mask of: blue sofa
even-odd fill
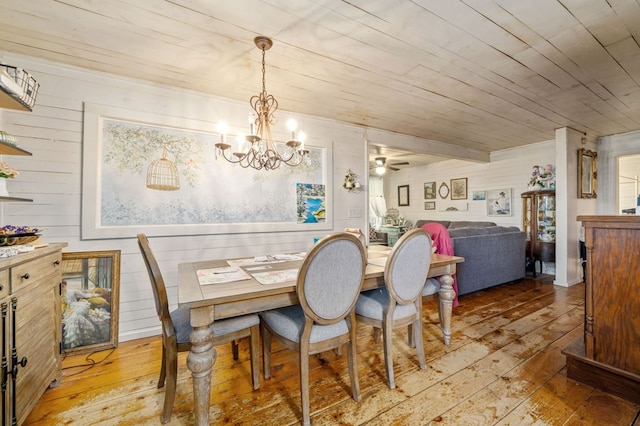
[[[497,285],[525,278],[525,234],[517,227],[512,226],[506,227],[497,225],[493,222],[469,221],[446,221],[418,220],[415,226],[420,227],[427,222],[437,222],[446,227],[451,238],[455,255],[465,257],[465,262],[457,265],[457,271],[458,295],[463,295]]]

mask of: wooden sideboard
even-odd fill
[[[586,264],[585,325],[584,338],[575,342],[563,351],[566,356],[568,377],[640,404],[640,273],[640,216],[578,216],[585,229]]]
[[[2,392],[1,405],[2,425],[22,424],[33,407],[48,387],[53,383],[57,383],[61,377],[61,269],[62,249],[67,245],[63,243],[55,243],[29,252],[6,258],[0,258],[0,305],[2,316],[0,325],[2,342],[0,349],[2,357]]]

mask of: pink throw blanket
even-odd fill
[[[447,255],[454,255],[452,242],[450,236],[446,227],[436,222],[430,222],[421,226],[421,228],[426,230],[431,236],[431,238],[435,247],[435,253]],[[454,282],[453,287],[456,294],[453,304],[454,307],[459,305],[458,298],[458,293],[457,278],[454,273],[453,278]]]

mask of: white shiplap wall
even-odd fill
[[[401,216],[413,223],[421,219],[491,221],[501,225],[522,227],[522,206],[520,194],[526,191],[534,165],[544,166],[548,164],[555,165],[554,139],[513,149],[492,153],[490,163],[474,163],[456,160],[451,160],[419,167],[407,168],[385,175],[385,195],[388,206],[398,208]],[[443,181],[450,187],[450,179],[467,178],[468,199],[463,201],[459,200],[442,199],[438,194],[435,200],[436,204],[436,211],[424,211],[424,183],[435,181],[437,190]],[[494,189],[511,189],[512,215],[505,217],[487,217],[486,202],[472,200],[472,191],[496,190]],[[404,207],[397,207],[397,187],[400,185],[410,185],[410,206]],[[450,206],[456,206],[460,211],[442,211]]]
[[[632,155],[630,156],[622,156],[619,158],[618,185],[618,198],[619,210],[626,209],[631,209],[635,208],[637,204],[637,200],[640,195],[640,155]]]
[[[635,131],[622,134],[606,136],[598,139],[598,179],[597,184],[598,188],[597,209],[597,214],[620,214],[622,208],[629,208],[618,196],[619,167],[618,160],[620,157],[636,155],[640,154],[640,131]]]
[[[217,122],[224,120],[244,127],[250,105],[189,92],[58,65],[21,56],[5,54],[2,61],[27,69],[41,85],[35,108],[32,113],[4,110],[0,115],[0,128],[17,137],[21,147],[33,153],[33,157],[4,157],[22,173],[7,185],[12,195],[34,199],[33,203],[0,203],[0,224],[26,224],[44,229],[42,240],[46,242],[68,242],[68,251],[121,250],[121,270],[119,324],[121,341],[160,333],[147,273],[138,249],[135,228],[131,232],[131,239],[81,240],[81,231],[83,102],[87,102],[140,111],[211,121],[213,131]],[[169,297],[174,307],[177,299],[177,265],[182,262],[238,256],[248,256],[274,252],[307,250],[317,232],[296,232],[274,233],[265,232],[257,234],[210,235],[152,238],[151,243],[167,284]],[[341,187],[346,170],[350,168],[363,177],[368,171],[367,151],[362,128],[336,122],[293,114],[310,137],[333,141],[333,187],[327,190],[334,195],[334,231],[349,227],[365,227],[368,202],[365,192],[349,193]],[[360,218],[349,218],[347,212],[353,208],[359,208],[363,214]],[[279,116],[288,117],[283,110]]]

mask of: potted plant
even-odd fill
[[[9,195],[6,186],[6,179],[13,178],[19,175],[18,171],[10,166],[5,162],[0,162],[0,196],[8,197]]]

